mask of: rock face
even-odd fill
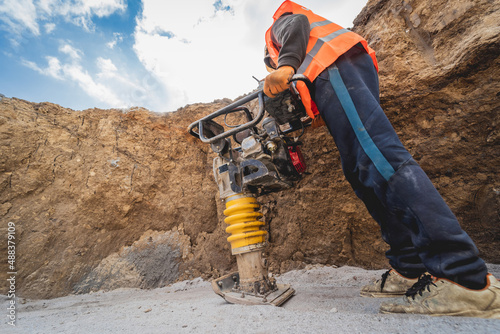
[[[500,109],[499,90],[500,60],[499,56],[500,42],[500,4],[496,1],[448,1],[439,0],[435,1],[370,1],[354,22],[356,31],[366,37],[370,45],[377,51],[380,62],[381,103],[405,145],[424,169],[459,219],[463,227],[477,242],[483,257],[494,262],[500,261],[498,243],[500,239],[500,180],[498,174],[500,163],[499,135]]]
[[[138,108],[128,111],[91,109],[79,112],[48,103],[37,104],[1,96],[0,107],[0,234],[7,236],[7,221],[16,224],[16,247],[17,293],[24,297],[45,298],[119,287],[156,287],[195,276],[216,277],[236,268],[226,238],[222,210],[211,168],[214,155],[208,147],[187,134],[186,127],[193,121],[226,105],[228,101],[190,105],[175,112],[161,115]],[[500,12],[496,1],[411,1],[371,0],[355,21],[354,30],[363,35],[377,52],[380,66],[381,100],[387,114],[405,145],[424,169],[478,246],[484,259],[500,263],[500,181],[498,177],[500,139],[498,129],[500,103],[498,98],[500,70],[498,54],[500,37],[498,25]],[[305,176],[294,189],[260,197],[269,233],[269,246],[266,252],[273,274],[315,263],[381,268],[387,265],[384,255],[386,249],[377,226],[342,176],[338,152],[325,127],[305,132],[303,151],[310,174]],[[4,260],[0,265],[0,278],[4,283],[8,267]],[[7,247],[4,241],[0,246],[0,254],[7,258]]]

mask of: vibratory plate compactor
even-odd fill
[[[266,244],[267,232],[264,228],[265,223],[259,220],[262,216],[257,198],[264,194],[291,188],[305,171],[305,164],[299,146],[302,144],[298,140],[312,120],[308,117],[297,93],[292,84],[292,88],[271,99],[264,95],[261,87],[255,92],[191,124],[188,128],[189,133],[209,145],[217,155],[212,163],[215,180],[218,185],[221,199],[225,201],[226,207],[224,213],[228,226],[226,231],[231,234],[228,239],[231,245],[232,253],[237,259],[238,272],[227,275],[213,281],[212,286],[214,291],[229,303],[261,305],[266,304],[279,306],[292,297],[295,292],[291,286],[286,284],[278,284],[269,272],[262,252]],[[244,105],[257,98],[259,106],[256,116]],[[302,75],[295,75],[291,81],[305,81],[313,95],[312,84]],[[236,119],[235,124],[228,124],[228,114],[230,119]]]

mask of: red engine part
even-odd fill
[[[306,170],[306,164],[300,149],[298,146],[288,146],[288,150],[292,163],[296,170],[299,174],[303,174]]]

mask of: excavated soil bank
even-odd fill
[[[227,100],[186,106],[175,112],[161,115],[139,108],[126,111],[93,109],[74,111],[49,103],[32,103],[14,98],[2,98],[0,102],[0,233],[7,236],[7,222],[16,223],[18,295],[28,298],[53,298],[69,294],[128,287],[157,288],[184,279],[217,277],[235,268],[222,222],[222,210],[211,168],[214,155],[209,148],[189,135],[185,130],[191,122],[228,104]],[[492,263],[500,263],[500,181],[498,176],[499,156],[499,76],[500,12],[497,1],[428,1],[371,0],[356,19],[354,30],[365,36],[378,55],[382,105],[404,144],[421,165],[476,243],[484,259]],[[266,252],[271,271],[276,274],[303,268],[309,264],[346,265],[375,269],[386,267],[385,249],[378,227],[343,177],[336,147],[325,127],[314,130],[308,129],[301,139],[309,173],[292,189],[260,198],[269,234],[269,246]],[[0,281],[6,282],[7,262],[0,263]],[[7,259],[6,243],[0,244],[0,254]]]

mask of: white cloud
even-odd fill
[[[137,21],[134,50],[146,69],[162,82],[168,92],[169,100],[163,102],[157,111],[172,110],[189,103],[208,102],[221,97],[235,98],[256,88],[258,83],[251,76],[261,79],[267,75],[262,61],[265,32],[272,23],[272,16],[283,0],[256,0],[252,1],[236,0],[222,1],[217,7],[227,10],[216,10],[215,1],[197,0],[181,2],[175,2],[175,6],[169,1],[143,0],[144,9],[142,15]],[[325,17],[346,27],[352,26],[352,21],[366,3],[366,0],[334,0],[326,2],[320,0],[298,1],[298,2]]]
[[[62,63],[57,57],[46,57],[47,63],[47,67],[41,67],[34,62],[22,59],[22,64],[30,68],[43,75],[57,79],[75,83],[85,92],[91,97],[96,99],[107,106],[114,107],[128,107],[130,104],[119,98],[115,92],[102,82],[97,81],[83,68],[79,62],[79,51],[68,45],[65,45],[59,49],[63,53],[69,54],[71,58],[70,62]],[[112,77],[112,73],[116,72],[116,68],[110,59],[98,58],[97,63],[101,70],[101,73],[106,73],[107,77]],[[97,79],[101,78],[99,75]]]
[[[225,1],[224,6],[231,6],[231,11],[215,11],[214,2],[199,0],[187,2],[178,3],[175,11],[169,10],[170,4],[144,0],[144,12],[137,25],[134,48],[139,58],[146,68],[164,84],[169,94],[169,99],[162,104],[160,111],[172,110],[188,103],[210,101],[222,97],[234,98],[255,88],[257,84],[251,76],[263,77],[264,73],[260,62],[262,57],[262,44],[257,47],[245,41],[245,37],[253,33],[263,34],[266,28],[247,25],[245,7],[258,7],[264,0],[248,2],[240,1]],[[157,30],[170,31],[173,36],[158,35]]]
[[[156,111],[172,111],[188,103],[207,102],[224,97],[235,98],[256,88],[257,84],[252,76],[262,79],[267,75],[262,61],[265,32],[272,22],[272,16],[283,0],[192,0],[188,1],[158,0],[143,0],[143,10],[136,20],[134,51],[149,75],[140,74],[142,69],[129,68],[124,59],[126,52],[113,56],[112,51],[125,48],[124,36],[114,32],[112,39],[108,36],[100,57],[94,58],[97,69],[93,74],[83,67],[82,63],[89,63],[89,54],[93,54],[95,50],[89,50],[76,41],[66,40],[59,48],[59,57],[46,57],[47,63],[43,66],[24,60],[22,64],[44,75],[57,79],[75,82],[81,89],[107,106],[118,107],[141,105]],[[0,3],[0,29],[7,28],[13,32],[12,45],[19,43],[19,36],[26,32],[36,35],[54,32],[56,19],[68,21],[92,32],[94,25],[91,19],[126,12],[126,0],[5,0]],[[365,4],[367,0],[296,0],[320,15],[347,27],[351,26],[354,18]]]
[[[118,107],[126,107],[126,103],[125,103],[116,96],[114,92],[104,85],[95,81],[88,72],[83,69],[80,65],[70,65],[66,64],[63,69],[65,75],[68,79],[72,80],[78,84],[83,91],[102,102],[104,102],[108,105]]]
[[[113,33],[113,40],[109,41],[111,42],[106,43],[106,46],[111,49],[114,49],[118,42],[122,42],[123,40],[123,35],[120,33],[115,33],[117,32]]]
[[[115,40],[113,40],[107,43],[106,44],[107,47],[111,49],[114,49],[115,45],[116,47],[117,41]]]
[[[57,58],[48,56],[46,58],[48,65],[45,69],[40,67],[35,63],[24,59],[22,59],[22,64],[36,71],[41,74],[60,80],[64,80],[63,76],[64,76],[60,62]]]
[[[117,68],[111,60],[112,59],[107,59],[100,57],[98,57],[96,62],[100,72],[98,75],[100,77],[107,78],[111,78],[116,76]]]
[[[0,20],[9,28],[11,32],[20,35],[25,30],[26,30],[35,35],[40,35],[40,30],[37,21],[37,17],[36,8],[32,0],[5,0],[0,3]]]
[[[55,57],[47,57],[49,67],[45,70],[46,74],[57,79],[62,80],[63,78],[62,68],[60,63],[59,60]]]
[[[96,81],[105,86],[115,94],[120,99],[121,103],[118,107],[145,106],[160,105],[161,97],[165,96],[165,93],[160,86],[158,86],[154,78],[147,76],[142,79],[135,74],[133,74],[126,70],[120,69],[115,65],[111,59],[98,57],[96,63],[99,71],[95,77]]]
[[[124,12],[127,7],[124,0],[80,0],[74,1],[62,0],[64,1],[47,0],[47,9],[48,8],[59,15],[63,16],[66,20],[84,28],[89,31],[93,29],[92,16],[103,17],[108,16],[116,12]]]
[[[65,54],[69,55],[69,56],[73,61],[77,61],[81,59],[81,55],[84,53],[81,50],[77,49],[72,46],[68,44],[63,44],[59,49],[59,51]]]
[[[0,4],[0,20],[4,25],[3,29],[20,36],[23,32],[27,31],[37,36],[41,34],[39,26],[39,22],[51,21],[57,17],[61,17],[68,22],[78,25],[89,31],[93,28],[92,16],[103,17],[108,16],[114,13],[123,13],[126,9],[126,5],[125,0],[19,0],[3,0]],[[54,27],[53,22],[45,22],[46,33],[50,33]]]
[[[69,57],[56,58],[51,56],[45,57],[46,61],[46,65],[39,65],[34,62],[25,59],[21,59],[21,63],[25,66],[43,75],[72,84],[76,84],[79,91],[84,92],[94,101],[97,101],[100,107],[127,108],[133,106],[142,106],[161,105],[161,100],[167,93],[157,83],[153,77],[148,75],[142,78],[130,72],[126,69],[119,69],[110,58],[98,57],[95,61],[98,71],[94,74],[91,73],[82,66],[81,51],[68,44],[64,44],[59,48],[59,52],[64,55],[69,55]]]
[[[74,12],[78,13],[76,14],[83,13],[88,14],[93,13],[99,17],[103,17],[108,16],[118,11],[123,12],[127,7],[124,0],[81,0],[76,6],[72,6]]]
[[[27,67],[39,72],[40,73],[42,73],[42,71],[38,66],[37,64],[31,61],[25,60],[26,59],[21,59],[22,64]]]
[[[56,25],[53,23],[47,23],[44,25],[46,33],[49,34],[55,30]]]

